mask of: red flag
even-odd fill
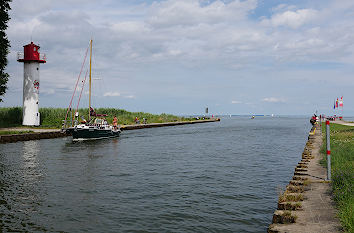
[[[339,106],[342,107],[343,107],[343,96],[342,96],[339,102]]]
[[[337,97],[336,104],[336,108],[338,108],[338,99]]]

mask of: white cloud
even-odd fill
[[[40,93],[41,93],[49,95],[54,94],[55,94],[55,90],[53,89],[44,89],[42,90],[41,88]]]
[[[119,92],[106,92],[106,94],[105,92],[103,96],[106,97],[117,97],[121,95]]]
[[[119,33],[124,33],[126,37],[127,32],[128,33],[136,33],[146,31],[147,33],[148,29],[146,26],[143,22],[129,21],[125,21],[123,22],[114,23],[110,26],[114,32]]]
[[[127,95],[125,96],[124,97],[124,98],[131,99],[133,99],[137,97],[134,95]]]
[[[294,5],[280,4],[277,6],[272,8],[272,11],[276,13],[279,12],[288,10],[292,10],[296,9],[296,6]]]
[[[270,97],[266,97],[268,98],[263,98],[262,100],[263,102],[276,103],[285,103],[285,100],[280,98]]]
[[[154,2],[151,8],[149,20],[148,23],[156,27],[160,27],[183,26],[203,24],[216,24],[221,22],[230,21],[234,22],[238,20],[243,19],[247,16],[248,12],[256,8],[257,4],[257,0],[244,0],[246,1],[235,0],[228,3],[218,0],[206,5],[201,5],[199,0],[166,0],[168,1]]]
[[[243,103],[241,101],[233,100],[232,99],[231,104],[238,104]]]
[[[261,22],[265,25],[270,24],[277,27],[278,26],[286,26],[295,29],[307,23],[309,23],[313,20],[318,16],[318,12],[317,10],[309,9],[299,9],[301,10],[292,11],[288,10],[282,13],[278,13],[272,16],[271,19],[265,19]]]
[[[171,99],[183,102],[184,97],[194,102],[173,107],[185,112],[184,108],[197,109],[212,93],[217,103],[222,103],[218,108],[231,108],[229,99],[236,91],[243,100],[252,99],[260,100],[269,93],[276,93],[285,99],[269,97],[251,106],[262,108],[265,102],[283,101],[289,99],[295,100],[312,94],[308,92],[299,98],[293,87],[304,88],[303,79],[308,81],[321,80],[321,85],[336,86],[335,79],[341,79],[349,85],[339,85],[339,89],[353,87],[352,73],[354,57],[354,30],[354,4],[352,0],[342,0],[340,4],[332,0],[327,1],[320,5],[304,2],[274,6],[255,0],[199,0],[123,1],[103,0],[100,4],[92,0],[60,1],[48,0],[41,5],[39,0],[17,0],[12,2],[11,18],[7,32],[11,43],[11,52],[7,69],[10,75],[8,94],[18,90],[22,90],[23,66],[16,61],[16,51],[21,51],[32,35],[34,42],[41,44],[41,50],[47,54],[47,63],[40,66],[41,91],[50,93],[53,88],[56,93],[46,96],[48,102],[62,104],[57,95],[70,99],[90,37],[94,38],[93,72],[103,79],[99,96],[119,96],[123,105],[124,101],[131,104],[130,98],[137,98],[130,93],[139,93],[140,105],[147,110],[162,111],[170,106]],[[125,89],[123,93],[108,92],[113,84]],[[105,98],[107,105],[114,103],[115,98]],[[250,108],[246,101],[236,109]],[[271,16],[263,16],[258,12],[271,12]],[[257,10],[266,5],[271,8]],[[320,88],[330,92],[333,88]],[[7,101],[14,96],[8,95]],[[301,79],[301,84],[295,83]],[[239,100],[233,100],[234,105]],[[133,106],[138,110],[139,106]]]

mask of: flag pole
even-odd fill
[[[343,96],[341,98],[341,103],[342,107],[341,105],[342,109],[342,120],[344,120],[344,109]]]

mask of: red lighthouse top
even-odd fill
[[[21,62],[25,62],[34,61],[41,63],[46,63],[46,58],[45,54],[40,54],[39,50],[40,48],[40,46],[36,45],[32,42],[29,44],[24,46],[24,53],[18,53],[18,57],[17,61]]]

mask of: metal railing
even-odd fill
[[[23,60],[24,58],[24,53],[22,52],[17,52],[17,60]],[[46,54],[44,53],[40,53],[39,61],[40,60],[46,61]]]
[[[47,61],[46,60],[46,54],[44,53],[40,53],[40,59],[39,60]]]
[[[22,52],[18,52],[17,55],[17,60],[24,59],[24,53]]]

